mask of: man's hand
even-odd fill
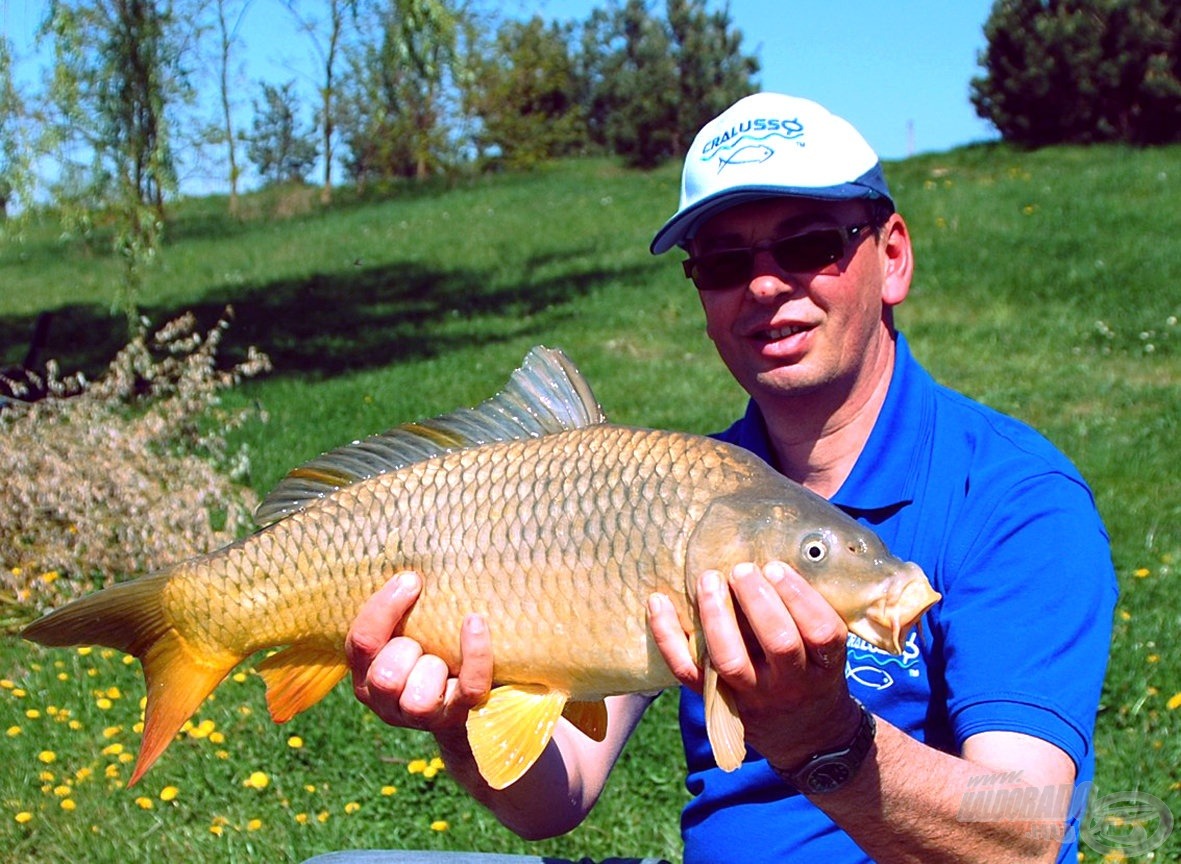
[[[345,647],[357,698],[389,725],[437,732],[463,726],[469,710],[483,700],[491,688],[493,667],[491,641],[483,617],[468,615],[461,629],[461,667],[454,676],[440,657],[425,653],[419,643],[407,637],[393,636],[419,595],[422,583],[417,574],[407,571],[398,574],[367,601],[354,621],[346,639]]]
[[[783,562],[770,562],[761,569],[751,562],[734,566],[728,581],[717,570],[702,573],[697,588],[697,603],[710,663],[733,692],[748,744],[779,768],[794,769],[817,751],[840,746],[852,737],[859,721],[859,711],[849,695],[844,674],[847,629],[842,619],[822,596],[798,574]],[[685,685],[700,691],[703,677],[668,598],[657,595],[650,604],[649,621],[656,643],[674,675]]]

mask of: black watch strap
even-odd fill
[[[812,754],[801,767],[790,771],[771,765],[772,770],[784,780],[801,792],[807,794],[820,794],[838,790],[851,781],[872,747],[876,732],[876,722],[873,716],[859,700],[854,699],[861,715],[857,730],[847,744],[835,749]]]

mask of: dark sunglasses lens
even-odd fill
[[[696,286],[701,290],[718,290],[734,286],[745,281],[750,274],[753,257],[749,250],[731,250],[704,256],[693,264],[691,275]]]
[[[818,270],[840,260],[845,253],[844,234],[838,229],[825,229],[810,232],[782,240],[771,247],[771,253],[778,265],[788,272],[808,272]]]

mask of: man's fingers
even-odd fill
[[[699,690],[701,686],[701,671],[697,665],[691,647],[671,601],[665,594],[655,593],[648,599],[648,616],[649,626],[658,649],[675,677],[683,684]]]
[[[454,694],[454,707],[469,708],[481,702],[489,691],[492,683],[493,663],[491,639],[485,620],[479,615],[471,614],[465,618],[461,632],[461,664],[456,683]]]
[[[411,607],[418,595],[421,583],[416,573],[406,571],[397,574],[367,600],[354,620],[345,641],[346,657],[354,678],[355,687],[362,684],[374,659],[390,640],[398,625]]]
[[[801,576],[783,562],[769,562],[763,569],[767,582],[775,589],[793,620],[806,651],[808,659],[824,668],[843,667],[848,630],[844,621],[827,600]]]

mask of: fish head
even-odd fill
[[[761,565],[776,560],[789,564],[821,594],[842,617],[850,631],[876,647],[899,655],[910,628],[918,623],[923,613],[941,598],[917,564],[904,562],[889,552],[877,535],[819,496],[793,484],[789,496],[778,494],[774,497],[741,493],[713,502],[692,537],[688,564],[692,573],[715,568],[727,573],[735,564],[748,561]]]

